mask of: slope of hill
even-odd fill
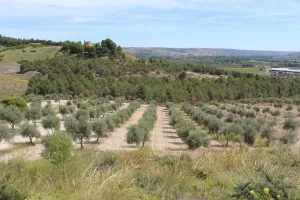
[[[282,56],[288,55],[295,52],[275,51],[265,51],[247,50],[225,49],[202,48],[145,48],[133,47],[129,47],[127,48],[123,48],[125,53],[138,57],[174,57],[197,56],[267,56],[271,57]]]
[[[3,59],[0,63],[15,63],[22,60],[28,60],[30,61],[38,59],[43,59],[54,56],[56,52],[58,52],[60,48],[59,46],[48,46],[44,47],[27,47],[24,49],[13,49],[4,51],[0,53],[0,57]]]

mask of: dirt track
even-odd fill
[[[163,107],[158,107],[157,110],[157,120],[154,127],[153,131],[151,133],[150,143],[149,145],[153,150],[158,151],[170,151],[174,152],[179,151],[183,151],[187,149],[188,148],[187,146],[178,136],[175,129],[170,125],[170,117],[169,117],[167,108]]]
[[[111,133],[109,134],[108,138],[105,138],[100,141],[102,143],[95,149],[108,150],[125,150],[136,149],[135,145],[130,145],[126,143],[126,140],[127,128],[134,124],[138,123],[139,119],[141,119],[142,115],[143,115],[147,108],[147,106],[146,105],[142,105],[130,118],[125,124],[121,125],[121,127],[117,128]]]

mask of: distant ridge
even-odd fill
[[[272,51],[250,50],[227,49],[204,48],[160,48],[152,47],[154,48],[140,47],[126,47],[128,48],[123,48],[126,53],[133,56],[138,57],[174,57],[197,56],[259,56],[278,57],[285,56],[296,53],[297,52],[287,51]]]
[[[296,53],[290,54],[283,56],[281,56],[281,58],[288,59],[296,60],[300,60],[300,52]]]

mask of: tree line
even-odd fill
[[[51,40],[33,39],[34,38],[28,39],[15,38],[4,36],[0,34],[0,44],[1,46],[10,47],[14,47],[18,46],[23,45],[34,43],[40,43],[46,45],[59,46],[63,43],[61,42],[56,42]]]

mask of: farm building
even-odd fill
[[[284,75],[300,75],[300,70],[285,68],[272,68],[265,70],[270,73]]]

